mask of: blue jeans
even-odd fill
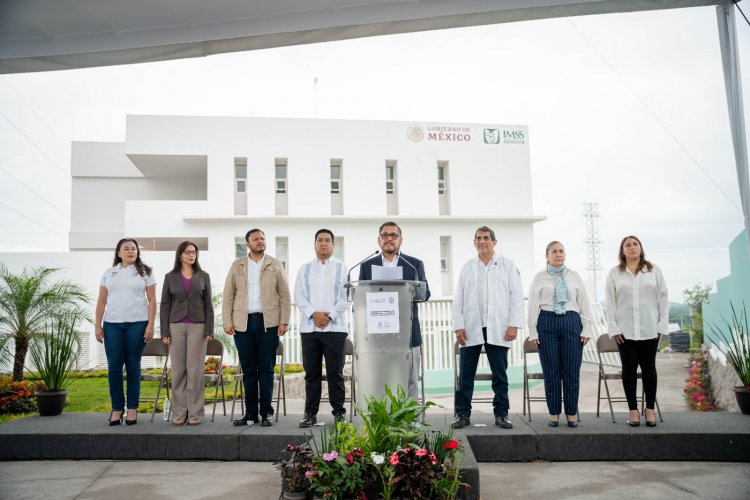
[[[279,327],[265,328],[262,317],[252,317],[249,314],[246,332],[235,331],[234,340],[237,348],[238,356],[243,372],[243,383],[246,395],[246,416],[256,419],[260,415],[270,418],[275,413],[271,402],[274,382],[274,369],[276,361],[276,352],[279,341],[277,333]]]
[[[137,409],[140,397],[141,357],[146,345],[144,337],[147,321],[115,323],[104,322],[103,326],[105,350],[108,362],[108,378],[112,411],[122,411],[125,407],[125,397],[123,391],[123,381],[122,370],[125,365],[127,384],[127,409]]]
[[[492,388],[494,393],[493,402],[493,411],[495,417],[507,416],[509,409],[508,388],[507,367],[508,363],[507,358],[508,348],[487,343],[486,328],[483,328],[484,344],[485,351],[491,368],[492,376]],[[472,409],[471,402],[473,396],[475,376],[483,344],[472,346],[461,347],[459,358],[460,367],[458,383],[458,388],[455,394],[455,415],[469,417]]]

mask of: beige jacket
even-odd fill
[[[265,328],[277,327],[280,323],[289,324],[291,311],[291,299],[286,273],[280,261],[266,254],[260,277],[261,301]],[[243,332],[247,330],[247,306],[248,298],[247,275],[247,255],[234,260],[227,276],[223,293],[222,318],[224,327],[233,326],[236,331]]]

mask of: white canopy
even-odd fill
[[[712,5],[720,4],[719,0],[344,0],[0,0],[0,73],[30,72],[122,64],[204,56],[222,53],[389,34],[569,16]]]
[[[558,17],[716,5],[723,65],[738,179],[747,235],[750,243],[750,183],[733,5],[730,0],[0,0],[0,74],[82,68],[204,56],[222,53],[371,36]]]

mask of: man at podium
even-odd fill
[[[379,229],[378,244],[382,253],[361,264],[360,269],[359,280],[396,279],[424,282],[425,290],[425,295],[412,303],[411,355],[412,363],[409,371],[408,394],[416,401],[418,397],[418,379],[421,361],[420,348],[422,342],[417,303],[419,301],[427,301],[430,297],[430,293],[426,278],[423,262],[418,258],[401,253],[400,248],[403,241],[401,229],[395,222],[389,221],[382,224]]]

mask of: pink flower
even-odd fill
[[[415,453],[415,454],[417,457],[421,457],[427,454],[427,450],[423,449],[418,449]]]
[[[305,472],[305,477],[308,479],[316,474],[316,472],[311,470],[309,470]]]
[[[324,453],[323,456],[323,460],[326,461],[331,461],[338,457],[338,453],[335,450],[330,453]]]
[[[394,452],[391,456],[389,462],[391,465],[395,465],[399,463],[399,460],[397,452]]]
[[[346,458],[350,465],[351,464],[352,464],[354,460],[353,455],[350,453],[348,453],[346,457]]]
[[[430,457],[430,459],[433,464],[437,464],[438,462],[436,457],[434,453],[430,453],[429,459]]]

